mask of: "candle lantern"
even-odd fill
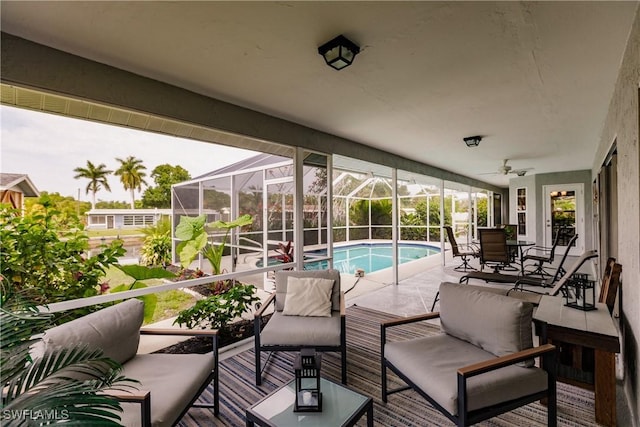
[[[321,355],[316,353],[314,349],[302,348],[294,363],[295,375],[295,397],[294,412],[322,412],[322,395],[320,389],[320,377]]]
[[[595,303],[595,281],[589,279],[589,274],[574,273],[567,282],[565,292],[566,306],[586,311],[594,310],[597,309]]]

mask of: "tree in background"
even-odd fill
[[[96,203],[96,208],[101,209],[126,209],[130,206],[128,202],[122,201],[105,201],[101,200]]]
[[[142,206],[149,208],[171,208],[171,185],[192,179],[190,173],[179,165],[173,166],[169,164],[163,164],[154,168],[150,176],[154,181],[157,186],[148,187],[142,195]]]
[[[85,218],[85,214],[92,208],[90,202],[81,202],[70,196],[61,196],[58,192],[50,193],[42,191],[39,198],[31,197],[25,199],[25,213],[28,215],[42,214],[46,209],[54,209],[57,213],[52,220],[61,229],[66,230],[78,228]],[[101,204],[98,201],[97,205]]]
[[[96,193],[102,188],[108,191],[111,191],[108,183],[107,176],[113,172],[110,170],[106,169],[106,165],[102,163],[96,166],[90,161],[87,161],[86,167],[78,167],[73,170],[77,174],[73,177],[76,179],[84,178],[89,180],[85,190],[88,195],[90,191],[92,195],[92,201],[91,206],[95,209],[96,199]]]
[[[120,165],[118,169],[113,173],[117,176],[119,176],[125,190],[129,190],[131,195],[131,209],[135,209],[135,190],[141,191],[142,184],[147,185],[146,181],[144,180],[146,167],[142,164],[142,160],[138,159],[133,156],[128,156],[126,159],[116,158]]]

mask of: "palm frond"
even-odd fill
[[[66,426],[118,426],[122,409],[117,399],[103,392],[107,390],[124,390],[135,388],[136,381],[121,376],[122,366],[117,362],[104,356],[101,350],[93,350],[83,346],[49,349],[40,356],[34,348],[45,330],[51,326],[51,315],[40,313],[34,305],[3,297],[0,309],[0,374],[3,390],[2,404],[3,426],[34,426],[62,423]]]

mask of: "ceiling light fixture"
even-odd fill
[[[317,52],[322,55],[329,66],[337,70],[340,70],[352,64],[355,57],[360,51],[360,48],[354,43],[342,35],[340,35],[319,47]]]
[[[482,139],[482,136],[469,136],[471,137],[467,137],[463,138],[463,140],[467,146],[468,147],[478,147]]]

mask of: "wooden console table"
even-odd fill
[[[618,332],[605,304],[597,302],[597,310],[584,311],[564,306],[564,297],[544,295],[534,315],[534,320],[541,344],[551,342],[558,348],[558,380],[567,383],[595,391],[595,414],[596,422],[608,426],[616,426],[616,396],[615,353],[619,353],[620,347]]]

